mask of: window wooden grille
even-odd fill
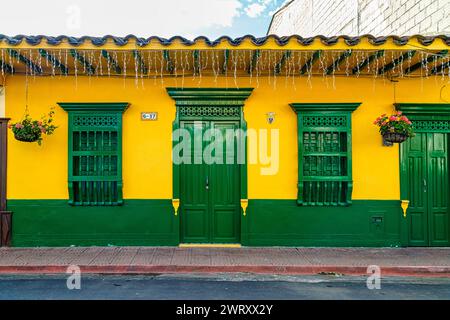
[[[450,131],[450,120],[417,120],[411,119],[413,125],[414,131],[419,132],[446,132]]]
[[[183,106],[179,107],[179,111],[180,117],[211,117],[211,116],[223,118],[226,117],[240,117],[241,111],[241,107],[237,106]]]
[[[110,206],[123,204],[122,185],[122,110],[84,109],[77,109],[69,112],[69,204],[81,206]]]
[[[345,206],[351,204],[352,187],[351,156],[351,113],[359,104],[348,104],[331,105],[317,104],[307,105],[293,104],[292,106],[298,115],[298,138],[299,166],[298,197],[297,201],[299,205],[318,206]]]

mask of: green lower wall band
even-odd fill
[[[66,200],[8,200],[8,209],[13,211],[13,246],[89,246],[96,245],[100,246],[115,245],[169,246],[178,245],[177,231],[178,227],[175,222],[171,200],[126,200],[124,206],[70,206]]]
[[[71,207],[66,200],[8,200],[8,209],[13,211],[13,246],[21,247],[28,246],[105,246],[109,245],[124,246],[174,246],[179,244],[179,216],[174,215],[171,199],[160,200],[125,200],[124,206],[112,207]],[[241,244],[247,246],[400,246],[402,243],[400,234],[402,217],[400,202],[395,200],[354,200],[350,207],[311,207],[297,206],[296,200],[250,200],[246,216],[242,218],[242,229]]]
[[[402,213],[399,201],[391,200],[354,200],[352,205],[348,207],[315,207],[298,206],[295,200],[250,200],[247,215],[248,220],[245,231],[248,244],[254,246],[401,246],[400,232]]]

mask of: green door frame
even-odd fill
[[[450,133],[450,103],[395,103],[394,105],[397,110],[403,112],[411,121],[418,120],[422,123],[429,124],[419,128],[415,128],[416,132],[430,133],[441,132]],[[400,154],[399,160],[400,172],[400,194],[401,200],[407,200],[408,194],[408,189],[405,182],[407,178],[406,176],[407,172],[404,150],[404,147],[400,146],[399,150]],[[400,234],[402,246],[408,246],[409,242],[409,231],[406,216],[402,217]],[[437,126],[430,125],[435,121],[448,121],[448,126],[443,125]]]
[[[247,132],[247,124],[244,118],[243,108],[246,100],[251,94],[254,88],[178,88],[168,87],[166,90],[170,97],[175,100],[176,112],[175,118],[172,125],[173,132],[180,127],[180,121],[185,120],[240,120],[240,129]],[[240,164],[240,194],[241,200],[247,200],[248,196],[247,189],[247,153],[245,156],[246,160],[244,164]],[[173,163],[173,202],[179,205],[180,193],[180,166]],[[195,111],[192,117],[181,113],[182,107],[194,108],[217,107],[217,115],[214,111],[207,115],[197,115]],[[248,229],[246,216],[241,215],[241,243],[247,243],[246,237],[248,233],[243,231]],[[227,115],[227,112],[219,112],[230,107],[238,107],[240,111],[237,117],[233,115]],[[180,244],[180,215],[177,214],[175,220],[175,230],[178,230],[177,240]],[[245,135],[244,144],[244,150],[247,152],[247,138]],[[178,143],[173,140],[173,147]]]

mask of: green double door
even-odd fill
[[[410,246],[449,246],[449,200],[450,196],[449,191],[449,176],[448,172],[449,158],[448,154],[449,148],[449,141],[447,133],[416,133],[416,136],[403,143],[402,148],[402,197],[406,196],[410,203],[407,213],[407,220]]]
[[[236,136],[231,133],[239,128],[239,121],[180,121],[180,128],[185,129],[189,133],[191,149],[182,151],[184,158],[190,160],[180,165],[180,213],[181,243],[212,243],[223,244],[240,242],[240,167],[237,160],[238,143]],[[188,152],[187,156],[184,152]]]

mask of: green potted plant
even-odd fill
[[[7,127],[12,130],[12,131],[16,140],[24,142],[37,142],[40,146],[42,142],[42,134],[51,135],[58,126],[52,125],[54,112],[52,108],[48,114],[48,118],[46,115],[42,116],[40,120],[33,120],[28,113],[29,112],[25,113],[24,117],[21,121],[14,123],[10,123]]]
[[[386,114],[384,114],[377,118],[374,122],[375,125],[379,126],[379,130],[385,141],[393,143],[400,143],[404,142],[408,138],[414,136],[414,132],[411,121],[407,117],[403,115],[401,111],[399,111],[388,117]]]

